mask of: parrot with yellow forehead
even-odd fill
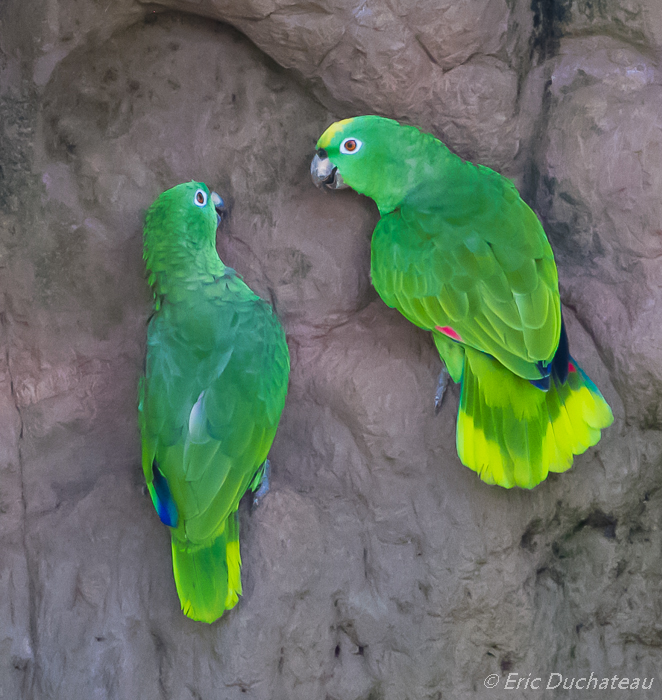
[[[221,197],[202,183],[189,181],[163,192],[147,211],[144,229],[144,258],[156,308],[148,324],[145,372],[139,384],[139,421],[142,443],[142,466],[152,502],[162,522],[170,528],[173,571],[182,611],[193,620],[211,623],[236,604],[241,593],[238,508],[240,500],[249,487],[261,495],[268,485],[268,454],[276,432],[286,397],[290,364],[284,331],[270,305],[255,294],[234,270],[224,265],[215,248],[217,225],[224,207]]]
[[[570,355],[561,310],[557,271],[551,247],[537,217],[521,198],[512,182],[489,168],[462,160],[434,136],[393,120],[375,116],[362,116],[333,123],[320,137],[310,171],[315,185],[333,190],[348,187],[374,200],[381,216],[372,236],[370,273],[374,287],[384,302],[419,327],[430,331],[444,366],[434,403],[440,406],[448,375],[461,386],[456,441],[459,459],[488,484],[532,489],[551,473],[569,470],[574,457],[596,444],[613,419],[612,412],[597,388]]]

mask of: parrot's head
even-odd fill
[[[203,241],[214,240],[216,229],[226,209],[223,199],[215,192],[211,192],[204,183],[192,181],[176,186],[162,193],[155,201],[147,212],[145,227],[145,237],[159,236],[164,242],[169,239],[175,238],[195,244]]]
[[[396,120],[370,115],[356,117],[339,121],[329,126],[316,143],[317,151],[311,164],[311,175],[314,183],[318,188],[337,189],[348,187],[375,200],[382,214],[394,209],[425,174],[425,148],[430,138],[440,144],[437,140],[413,127],[399,124]]]
[[[143,234],[144,246],[144,255],[148,269],[154,269],[156,258],[160,258],[169,251],[184,250],[208,249],[215,252],[216,229],[221,220],[221,215],[226,212],[224,201],[216,192],[211,192],[204,183],[192,181],[176,186],[162,193],[149,208],[146,216]]]

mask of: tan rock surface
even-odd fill
[[[662,664],[659,621],[662,577],[660,254],[660,35],[656,0],[558,4],[496,0],[421,2],[234,0],[91,3],[6,0],[0,14],[0,698],[142,699],[384,700],[499,697],[482,683],[490,673],[543,676],[659,677]],[[439,364],[429,337],[379,302],[368,281],[369,239],[377,215],[372,203],[349,192],[326,194],[313,189],[307,170],[317,136],[333,119],[363,112],[383,113],[432,130],[458,152],[512,175],[544,220],[557,256],[573,353],[609,399],[617,419],[598,446],[530,493],[487,487],[457,461],[454,444],[457,390],[451,390],[439,417],[431,407]],[[161,190],[192,177],[206,182],[230,201],[231,214],[218,233],[221,256],[276,307],[285,324],[292,356],[291,392],[272,454],[272,491],[257,511],[241,504],[244,595],[236,608],[210,627],[182,617],[172,579],[168,538],[142,488],[135,400],[151,303],[140,258],[142,213]]]

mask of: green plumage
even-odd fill
[[[207,186],[192,181],[162,193],[147,213],[144,231],[144,256],[155,298],[156,311],[149,322],[145,376],[141,384],[139,411],[145,477],[160,517],[171,526],[175,580],[184,612],[194,619],[211,623],[236,602],[240,593],[237,506],[265,460],[272,444],[285,400],[289,370],[289,357],[284,333],[270,306],[253,293],[235,272],[222,264],[215,250],[216,213]],[[177,513],[176,520],[165,514],[164,497],[159,498],[159,472],[163,477]],[[200,191],[206,203],[202,206],[194,199]]]
[[[564,410],[552,394],[570,403],[578,400],[587,411],[577,410],[583,425],[591,425],[591,445],[598,441],[601,429],[612,421],[611,412],[593,384],[585,377],[572,391],[563,389],[570,366],[566,345],[560,346],[562,324],[557,272],[553,254],[540,222],[510,181],[486,167],[463,161],[432,135],[381,117],[365,116],[334,123],[319,140],[313,176],[317,183],[335,187],[346,185],[375,200],[381,215],[372,237],[371,274],[373,285],[387,305],[396,308],[415,325],[433,332],[434,342],[454,381],[464,383],[458,423],[458,451],[464,462],[488,482],[532,488],[550,472],[569,468],[573,455],[588,448],[581,429],[553,432]],[[550,383],[549,395],[529,382]],[[587,400],[582,388],[599,398]]]

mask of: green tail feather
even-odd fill
[[[224,530],[210,545],[202,547],[172,539],[173,570],[177,591],[184,614],[196,621],[211,623],[222,616],[224,611],[235,606],[242,591],[240,575],[241,561],[239,545],[239,525],[236,511],[228,517]]]
[[[580,454],[600,440],[602,430],[613,422],[612,412],[597,388],[580,368],[570,372],[567,382],[562,385],[552,379],[549,391],[544,392],[512,373],[488,355],[466,347],[466,352],[457,429],[457,450],[462,462],[477,473],[484,482],[509,488],[514,486],[532,488],[545,479],[549,472],[562,472],[572,467],[573,455]]]

